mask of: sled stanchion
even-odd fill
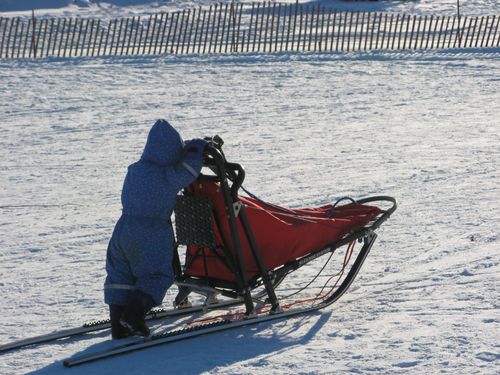
[[[279,309],[279,303],[270,277],[269,272],[265,266],[262,258],[261,253],[256,243],[255,239],[251,230],[250,226],[244,207],[242,207],[239,213],[239,217],[241,221],[245,234],[250,246],[252,253],[257,265],[265,286],[266,291],[268,295],[271,305],[271,311],[274,312]]]

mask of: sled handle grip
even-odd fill
[[[231,182],[232,180],[231,193],[234,199],[238,197],[238,192],[242,185],[245,178],[245,173],[244,169],[240,164],[229,162],[226,160],[222,150],[209,143],[205,148],[205,153],[209,158],[205,161],[206,165],[210,167],[219,178],[228,178]]]
[[[240,164],[236,163],[231,163],[227,162],[226,167],[227,173],[233,183],[231,187],[231,192],[234,199],[236,199],[238,195],[238,192],[242,185],[245,178],[245,172],[243,168]]]

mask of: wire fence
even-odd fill
[[[0,17],[0,58],[36,58],[49,56],[66,57],[84,56],[190,54],[203,54],[245,52],[317,51],[355,51],[380,49],[391,50],[498,47],[500,43],[499,15],[468,17],[400,14],[376,12],[344,12],[326,8],[320,5],[261,2],[248,5],[240,3],[223,3],[175,12],[154,14],[145,18],[141,16],[108,20],[89,18],[72,18]]]

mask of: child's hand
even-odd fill
[[[194,153],[201,156],[203,153],[204,149],[208,142],[202,139],[193,139],[188,141],[187,141],[184,148],[185,149],[187,153]]]

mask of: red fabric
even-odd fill
[[[249,221],[251,229],[267,269],[273,269],[283,265],[289,261],[296,259],[323,248],[332,243],[342,238],[347,234],[362,227],[382,212],[379,208],[367,205],[351,204],[336,207],[329,215],[332,206],[328,205],[316,208],[290,209],[285,213],[251,198],[240,197]],[[196,182],[187,190],[195,195],[208,198],[213,202],[215,211],[216,221],[220,226],[214,225],[217,243],[222,246],[224,237],[229,248],[234,253],[223,197],[218,184],[211,182],[200,183]],[[189,276],[205,277],[205,266],[208,271],[208,277],[226,281],[235,281],[235,277],[222,261],[215,256],[209,249],[204,249],[205,257],[197,256],[185,272]],[[258,271],[240,221],[236,221],[248,277],[252,278]],[[197,250],[193,245],[187,249],[186,260],[190,260]]]

